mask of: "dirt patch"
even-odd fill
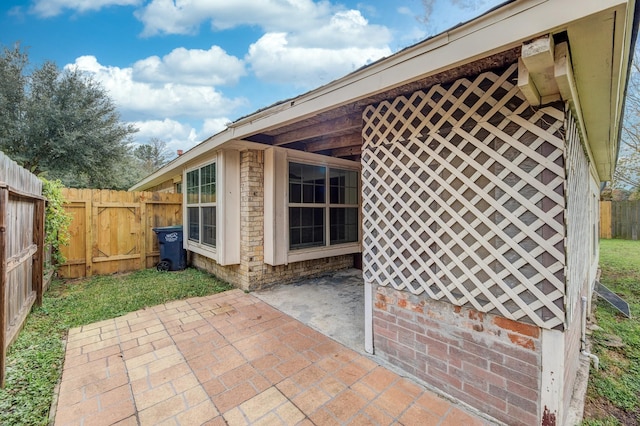
[[[636,426],[640,424],[640,407],[635,409],[634,411],[626,411],[613,405],[607,400],[603,398],[599,398],[588,397],[585,402],[584,413],[584,419],[598,419],[603,420],[610,417],[615,417],[622,425],[629,426]]]

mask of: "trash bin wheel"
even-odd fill
[[[171,265],[170,261],[166,260],[161,260],[157,265],[156,267],[158,271],[163,272],[169,271],[171,267]]]

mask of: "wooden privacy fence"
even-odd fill
[[[42,183],[37,177],[21,167],[0,152],[0,385],[4,387],[7,348],[17,336],[30,310],[34,303],[41,304],[44,290],[43,268],[44,250],[44,222],[45,200],[42,194]]]
[[[636,240],[640,239],[640,201],[604,201],[600,202],[600,237],[607,239],[612,238],[619,239]]]
[[[67,260],[57,271],[61,278],[76,278],[130,271],[153,267],[158,262],[159,256],[157,238],[152,228],[182,224],[182,195],[170,193],[114,191],[110,190],[64,189],[62,194],[66,200],[65,209],[72,217],[69,245],[61,249]]]

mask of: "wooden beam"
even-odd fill
[[[541,103],[540,95],[532,79],[530,78],[529,71],[524,63],[520,57],[518,60],[518,86],[521,91],[525,97],[528,103],[533,106],[539,106]]]
[[[354,115],[344,116],[339,118],[308,126],[280,134],[274,137],[273,145],[284,145],[295,142],[318,137],[332,135],[342,132],[354,132],[362,129],[362,115],[359,113]]]
[[[540,101],[531,105],[546,104],[554,101],[559,100],[558,86],[554,77],[554,65],[555,63],[554,52],[555,47],[552,35],[548,34],[528,42],[523,43],[521,57],[519,63],[519,80],[518,85],[521,89],[529,101],[536,99],[535,92],[536,90]]]
[[[362,150],[360,146],[351,146],[349,147],[339,148],[331,150],[331,155],[335,157],[345,157],[349,156],[360,155]]]
[[[361,146],[363,141],[360,131],[352,134],[340,136],[332,137],[318,141],[310,142],[306,143],[306,152],[316,152],[325,150],[330,149],[343,148],[353,146]]]

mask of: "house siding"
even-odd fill
[[[243,150],[240,156],[240,261],[239,265],[221,266],[216,261],[195,253],[192,254],[192,265],[208,271],[232,284],[245,290],[255,290],[272,285],[291,282],[354,266],[354,255],[337,256],[291,263],[286,265],[272,266],[264,263],[264,150]]]
[[[583,315],[581,304],[581,297],[591,297],[590,290],[595,278],[592,274],[593,264],[598,262],[597,258],[593,230],[594,223],[597,219],[597,214],[591,210],[596,208],[597,203],[593,202],[593,180],[589,171],[589,162],[582,143],[576,120],[572,112],[567,108],[566,118],[567,168],[567,260],[567,325],[565,335],[565,359],[564,402],[563,413],[567,413],[581,361],[580,353],[582,346],[582,325]]]

